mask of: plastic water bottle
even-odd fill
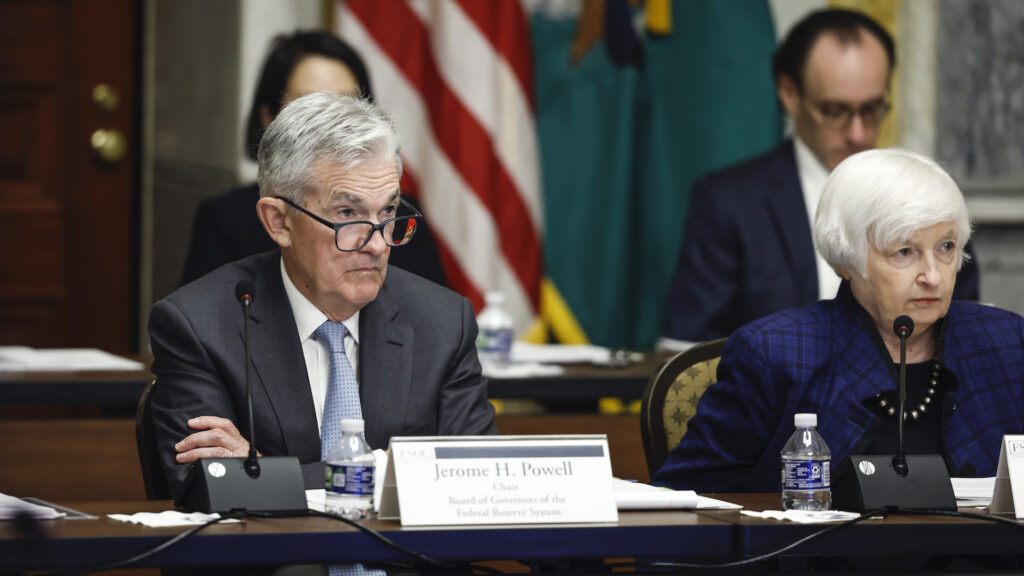
[[[328,454],[325,470],[326,512],[352,519],[367,519],[373,509],[373,502],[375,482],[375,458],[364,437],[364,421],[360,419],[346,419],[341,421],[341,435]]]
[[[508,363],[513,339],[514,323],[512,318],[504,307],[504,295],[499,292],[488,292],[485,296],[485,306],[482,312],[478,315],[477,320],[479,330],[476,342],[480,361],[485,368],[489,366],[500,366]]]
[[[787,510],[829,510],[831,506],[830,473],[831,452],[825,441],[816,430],[817,420],[816,414],[801,413],[794,416],[795,430],[781,452],[782,496],[782,509]]]

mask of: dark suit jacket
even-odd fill
[[[254,293],[249,334],[253,371],[253,398],[257,448],[265,455],[294,455],[300,459],[307,488],[323,487],[323,466],[320,460],[320,440],[310,386],[295,323],[280,273],[279,250],[239,260],[179,289],[154,305],[148,322],[154,358],[152,369],[157,378],[153,402],[155,430],[169,484],[175,496],[180,492],[188,467],[174,463],[174,444],[193,432],[185,423],[191,416],[212,415],[230,418],[247,437],[249,426],[245,407],[244,316],[233,292],[239,280],[251,280]],[[386,449],[390,438],[396,435],[463,435],[496,433],[492,407],[487,399],[487,380],[482,376],[475,346],[477,331],[473,310],[468,301],[451,291],[392,266],[377,298],[361,310],[358,376],[367,440],[371,447]]]
[[[843,283],[836,298],[779,313],[742,327],[728,341],[718,370],[719,380],[704,393],[686,434],[654,477],[655,483],[704,492],[780,492],[780,451],[793,431],[793,414],[806,412],[818,414],[818,430],[830,448],[833,464],[851,455],[863,453],[883,421],[872,408],[875,394],[896,389],[898,376],[872,322]],[[1024,318],[1011,312],[967,302],[953,302],[942,325],[941,378],[942,437],[947,465],[952,475],[995,476],[1003,434],[1024,434]]]
[[[681,250],[668,296],[665,336],[678,340],[703,341],[727,336],[746,323],[781,310],[815,302],[819,297],[813,240],[796,164],[793,141],[788,140],[769,153],[699,180],[694,187]],[[978,300],[979,277],[976,262],[966,261],[957,276],[954,299]]]
[[[181,284],[189,283],[223,265],[248,256],[276,249],[277,245],[267,234],[257,215],[256,204],[259,198],[258,184],[234,189],[223,195],[208,198],[199,205],[196,212]],[[436,241],[425,219],[420,219],[414,238],[408,245],[392,249],[389,259],[390,263],[441,285],[446,286],[446,277],[442,266]],[[420,210],[414,198],[404,197],[415,209]]]

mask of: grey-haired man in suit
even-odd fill
[[[417,219],[401,201],[399,183],[402,168],[396,135],[389,117],[372,103],[320,91],[300,98],[286,106],[264,134],[259,149],[260,221],[280,249],[231,263],[176,291],[153,307],[149,322],[157,382],[153,402],[154,424],[164,466],[174,496],[181,492],[189,464],[199,458],[244,456],[250,444],[239,430],[249,430],[245,396],[244,317],[235,293],[240,282],[248,283],[252,292],[250,339],[257,448],[265,455],[294,455],[300,459],[307,488],[324,487],[320,432],[332,368],[329,349],[316,330],[327,321],[344,324],[344,347],[355,374],[367,439],[372,448],[386,448],[391,436],[488,434],[497,433],[475,347],[477,331],[473,309],[464,297],[388,264],[389,253],[411,239]]]

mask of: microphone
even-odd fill
[[[261,471],[257,456],[257,452],[255,440],[254,417],[252,402],[251,359],[248,334],[250,321],[250,308],[254,299],[252,283],[247,280],[241,280],[235,286],[235,297],[241,302],[245,318],[244,327],[245,366],[246,396],[248,407],[249,429],[249,438],[250,448],[248,457],[242,467],[251,478],[258,478]]]
[[[251,282],[242,279],[235,287],[235,297],[241,304],[245,318],[243,335],[245,360],[245,392],[248,409],[250,450],[247,458],[202,458],[193,463],[182,492],[175,501],[176,505],[192,510],[221,513],[241,510],[288,515],[303,515],[307,509],[304,483],[298,457],[284,456],[257,458],[251,373],[252,363],[249,338],[250,310],[254,297],[254,290]]]
[[[252,283],[247,280],[242,280],[237,283],[235,287],[235,296],[243,305],[244,310],[248,315],[248,309],[254,299]]]
[[[900,357],[898,390],[897,423],[898,442],[896,455],[849,455],[835,471],[833,486],[833,506],[839,510],[853,510],[861,512],[878,509],[915,510],[939,510],[956,511],[957,505],[944,459],[939,454],[918,454],[907,456],[904,448],[903,431],[906,394],[906,340],[914,332],[914,321],[908,316],[903,315],[894,320],[893,330],[900,340]]]
[[[906,315],[901,315],[894,320],[893,329],[897,336],[903,340],[909,337],[913,332],[915,327],[913,319]]]
[[[893,468],[900,477],[906,477],[908,473],[908,468],[905,455],[903,430],[905,418],[906,380],[906,341],[914,330],[914,322],[908,315],[901,315],[894,320],[893,329],[900,341],[900,355],[897,418],[897,452],[893,460]]]

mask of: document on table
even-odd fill
[[[698,495],[693,491],[677,490],[614,478],[613,483],[613,491],[616,504],[619,510],[690,509],[741,509],[740,505]]]
[[[19,498],[0,493],[0,520],[11,520],[21,514],[28,514],[37,519],[52,519],[63,518],[65,514],[51,507],[31,503]]]
[[[145,365],[140,362],[128,359],[97,349],[84,348],[68,349],[38,349],[21,346],[0,346],[0,372],[47,372],[70,371],[136,371],[145,369]]]
[[[979,478],[955,478],[951,478],[953,490],[958,506],[969,507],[984,507],[989,505],[993,496],[995,481],[995,477]]]
[[[740,505],[698,495],[692,491],[678,491],[642,483],[613,478],[613,493],[618,510],[654,510],[677,509],[741,509]],[[321,489],[306,490],[308,508],[324,512],[325,498],[325,490]],[[376,487],[382,487],[384,475],[380,473],[374,473],[378,481]],[[381,489],[375,490],[375,509],[379,506]],[[380,456],[378,456],[378,470],[382,470]],[[387,458],[385,453],[383,466],[386,466]]]
[[[546,364],[589,363],[600,365],[610,365],[613,361],[613,351],[605,347],[589,345],[535,344],[519,341],[515,341],[512,346],[510,357],[512,362],[533,362]],[[643,358],[643,354],[636,352],[620,352],[626,362],[640,362]]]

